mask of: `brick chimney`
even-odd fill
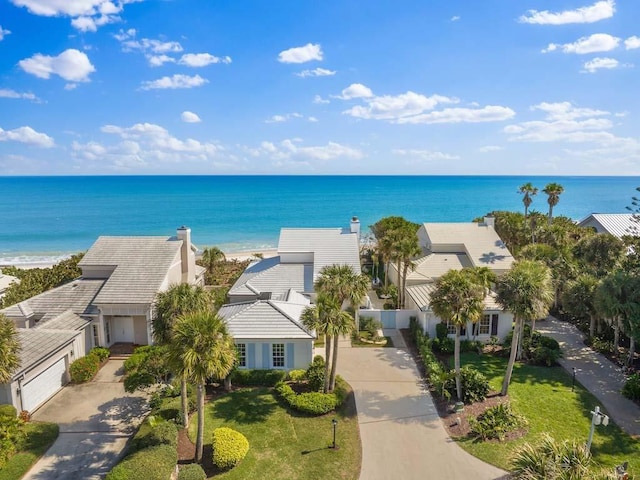
[[[193,251],[191,239],[191,229],[185,226],[182,226],[177,229],[177,239],[182,240],[181,251],[181,271],[182,275],[181,282],[186,283],[193,284],[195,280],[195,252]]]

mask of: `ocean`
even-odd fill
[[[280,227],[347,227],[352,216],[358,216],[364,229],[382,217],[399,215],[416,222],[466,222],[494,210],[523,210],[521,196],[517,191],[519,186],[530,181],[541,190],[549,182],[558,182],[566,188],[553,212],[578,220],[592,212],[607,213],[624,213],[640,183],[640,177],[536,177],[514,176],[98,176],[94,177],[0,177],[0,265],[54,261],[67,255],[88,249],[99,235],[173,235],[177,226],[191,226],[194,243],[200,247],[215,245],[227,252],[252,251],[276,247]],[[540,193],[534,199],[531,209],[547,213],[546,195]]]

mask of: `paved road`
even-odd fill
[[[600,401],[604,411],[608,415],[624,430],[631,435],[640,436],[640,407],[625,397],[620,392],[625,381],[625,376],[619,367],[610,362],[607,358],[584,345],[584,335],[573,325],[550,316],[546,321],[536,323],[536,330],[543,334],[553,337],[560,343],[564,357],[558,362],[571,374],[572,368],[576,367],[576,379]]]
[[[101,479],[120,458],[126,443],[148,411],[146,398],[141,394],[125,394],[122,382],[122,360],[110,360],[100,371],[94,381],[81,385],[72,385],[65,387],[34,414],[33,420],[58,423],[60,427],[60,436],[45,454],[22,479],[24,480],[72,480]]]
[[[462,450],[448,435],[438,415],[428,390],[424,388],[415,364],[398,332],[385,331],[386,335],[392,334],[395,348],[351,348],[347,342],[341,343],[338,371],[354,388],[363,451],[361,480],[387,480],[391,479],[416,480],[432,479],[455,480],[491,480],[505,477],[506,472],[481,461]]]

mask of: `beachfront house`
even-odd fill
[[[152,344],[151,320],[153,303],[157,293],[176,283],[202,284],[204,269],[195,264],[196,247],[192,245],[190,228],[180,227],[175,236],[150,237],[99,237],[80,262],[82,277],[0,311],[16,323],[22,347],[20,365],[9,383],[0,385],[0,403],[11,403],[19,410],[33,411],[69,381],[69,364],[96,346],[109,347],[116,343],[143,345]]]
[[[406,309],[415,311],[424,331],[433,337],[436,333],[436,325],[442,321],[434,315],[430,307],[430,296],[434,289],[436,280],[450,270],[460,270],[466,267],[487,267],[498,276],[508,271],[515,260],[496,232],[492,217],[487,217],[481,222],[457,223],[423,223],[418,230],[418,239],[422,254],[414,260],[415,269],[409,271],[406,281]],[[502,309],[495,299],[495,295],[492,291],[485,299],[483,316],[476,325],[469,324],[464,330],[463,335],[482,341],[488,341],[492,336],[502,339],[512,328],[513,314]],[[398,285],[398,273],[395,265],[391,265],[389,274],[392,281]],[[452,324],[448,330],[452,336],[455,332],[455,328]]]
[[[578,226],[585,228],[592,228],[598,233],[608,233],[619,238],[628,235],[636,236],[640,234],[640,223],[634,219],[634,215],[630,213],[607,214],[597,213],[592,213],[578,222]]]

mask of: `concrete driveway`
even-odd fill
[[[414,362],[398,332],[385,330],[385,334],[393,337],[395,348],[351,348],[348,342],[341,343],[338,371],[354,388],[363,452],[360,480],[412,479],[421,480],[427,478],[453,480],[491,480],[506,477],[506,472],[480,461],[463,450],[449,437],[438,415],[429,392],[425,389]]]
[[[141,393],[131,394],[125,393],[122,381],[122,360],[110,360],[100,371],[92,382],[80,385],[72,385],[65,387],[33,415],[34,420],[58,423],[60,427],[60,435],[53,445],[22,479],[24,480],[62,480],[99,479],[104,477],[119,459],[127,441],[148,412],[147,397]]]

